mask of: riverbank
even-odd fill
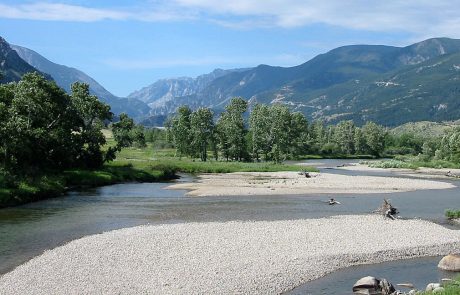
[[[155,150],[149,145],[144,148],[125,148],[118,154],[115,160],[96,170],[76,169],[59,172],[50,171],[33,177],[28,177],[18,180],[14,180],[14,185],[8,184],[0,173],[0,208],[14,206],[59,196],[69,190],[84,187],[94,187],[127,182],[153,182],[171,180],[177,177],[175,173],[223,173],[247,171],[261,172],[274,171],[318,171],[311,167],[301,167],[294,165],[276,164],[269,162],[248,163],[240,162],[212,161],[204,162],[188,158],[180,159],[174,156],[175,151],[171,149]]]
[[[443,255],[460,251],[460,233],[430,222],[419,220],[388,220],[376,215],[340,216],[328,218],[281,221],[187,223],[129,228],[86,237],[44,253],[0,278],[0,288],[3,294],[154,294],[202,293],[213,294],[277,294],[341,268],[349,266],[422,256]]]
[[[167,188],[174,189],[182,189],[189,190],[188,195],[195,196],[227,196],[250,195],[271,195],[294,194],[318,194],[322,193],[345,194],[351,193],[358,194],[404,192],[409,191],[433,189],[444,189],[453,188],[454,185],[444,182],[405,178],[382,177],[372,176],[354,176],[324,173],[310,173],[310,179],[296,172],[268,172],[264,173],[244,172],[238,173],[216,174],[206,174],[200,175],[198,181],[191,183],[184,183],[171,185]]]
[[[170,167],[163,166],[159,168],[153,167],[145,167],[139,168],[129,164],[113,163],[109,165],[105,165],[99,169],[95,170],[76,169],[63,171],[59,173],[53,172],[38,176],[24,178],[18,181],[14,187],[1,187],[0,192],[0,208],[14,206],[59,196],[70,190],[94,187],[127,182],[150,182],[170,180],[176,178],[176,171]]]

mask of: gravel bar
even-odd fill
[[[78,239],[56,249],[50,250],[0,277],[0,291],[1,295],[14,294],[255,294],[278,294],[338,269],[353,265],[424,256],[442,255],[460,252],[460,231],[451,230],[430,222],[421,220],[387,220],[377,215],[354,215],[314,219],[275,221],[243,221],[149,225],[117,230]]]
[[[210,174],[202,174],[197,181],[188,183],[180,183],[169,186],[170,189],[181,189],[190,190],[186,195],[195,196],[230,196],[253,195],[310,194],[319,194],[323,193],[332,194],[359,194],[388,193],[435,189],[447,189],[456,187],[452,184],[447,182],[397,177],[365,176],[355,176],[325,173],[310,173],[311,178],[307,178],[303,175],[296,172],[238,172],[234,173]]]

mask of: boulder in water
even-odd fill
[[[371,295],[387,295],[392,294],[396,291],[392,284],[385,279],[378,279],[372,276],[368,276],[360,279],[353,285],[353,290],[354,294]]]
[[[451,255],[453,254],[445,256],[444,256],[441,260],[438,265],[438,268],[449,271],[453,271],[457,272],[460,271],[460,255]]]

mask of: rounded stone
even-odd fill
[[[442,258],[438,265],[438,268],[449,271],[460,271],[460,255],[456,255],[450,254],[452,255],[448,255]]]

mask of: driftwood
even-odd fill
[[[303,171],[299,172],[299,175],[302,175],[306,177],[307,178],[311,178],[311,175],[305,170],[301,170]]]
[[[372,212],[377,213],[378,213],[393,220],[395,219],[395,215],[399,213],[397,209],[398,208],[393,207],[391,203],[386,199],[384,199],[384,201],[382,205],[377,209]]]

